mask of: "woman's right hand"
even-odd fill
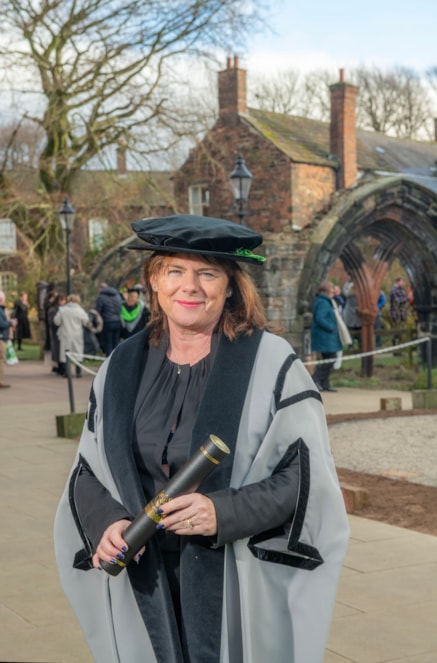
[[[94,554],[92,560],[94,568],[101,568],[100,560],[110,563],[116,563],[116,559],[123,560],[124,556],[128,549],[128,547],[123,537],[124,532],[130,524],[130,520],[122,519],[111,524],[105,530]],[[146,547],[143,547],[133,559],[138,562]]]

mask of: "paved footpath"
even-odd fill
[[[56,437],[55,416],[69,412],[67,380],[53,376],[44,362],[23,362],[7,369],[6,378],[13,388],[0,391],[0,479],[2,561],[0,572],[0,663],[92,663],[91,658],[76,621],[59,585],[53,553],[52,532],[54,513],[76,450],[77,442]],[[350,515],[351,538],[337,598],[332,626],[324,663],[437,663],[437,538]],[[401,396],[404,410],[411,406],[409,394],[393,391],[385,393],[340,389],[337,394],[323,394],[328,414],[378,411],[380,396]],[[76,411],[84,411],[92,377],[85,375],[81,380],[73,379]]]

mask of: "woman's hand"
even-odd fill
[[[113,523],[105,530],[94,554],[92,560],[94,568],[100,568],[100,560],[110,563],[116,563],[116,559],[123,560],[124,554],[129,549],[122,535],[130,524],[130,520],[123,519]],[[138,562],[146,547],[143,547],[138,553],[134,559]]]
[[[207,497],[199,493],[194,493],[178,497],[173,499],[161,507],[160,512],[164,520],[158,526],[158,528],[175,532],[176,534],[184,536],[191,535],[214,536],[217,532],[217,524],[215,508],[213,502]]]

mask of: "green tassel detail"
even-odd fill
[[[234,254],[240,256],[254,259],[260,262],[265,262],[266,258],[263,256],[258,255],[247,249],[239,248],[234,251]]]

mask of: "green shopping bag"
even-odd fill
[[[13,344],[11,340],[8,340],[8,341],[6,345],[6,364],[9,365],[13,365],[18,363],[19,361],[14,348]]]

